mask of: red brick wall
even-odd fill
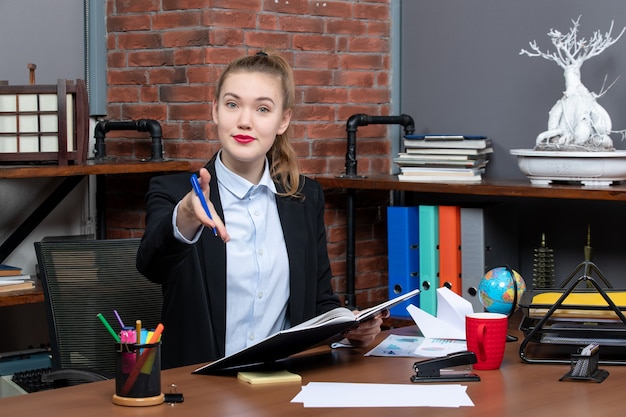
[[[390,0],[310,1],[306,0],[107,0],[108,90],[107,120],[122,120],[148,118],[157,120],[162,124],[165,158],[190,160],[195,168],[201,166],[216,150],[218,145],[210,112],[214,84],[224,66],[234,58],[270,47],[287,58],[293,66],[297,88],[296,111],[293,123],[293,143],[300,157],[303,171],[308,174],[338,174],[344,171],[346,147],[346,121],[353,114],[388,115],[390,106]],[[384,212],[387,193],[363,193],[359,199],[357,238],[357,303],[364,306],[386,298],[386,238]],[[109,237],[141,236],[143,228],[143,198],[149,177],[118,177],[107,179]],[[335,288],[341,293],[345,287],[345,215],[343,194],[330,191],[328,197],[326,217]],[[390,172],[388,127],[379,125],[358,128],[358,169],[361,174]],[[111,132],[107,138],[107,156],[141,158],[150,156],[150,140],[135,140],[145,136],[126,132]]]

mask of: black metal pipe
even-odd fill
[[[372,124],[395,124],[404,126],[405,135],[413,134],[415,130],[414,120],[411,116],[404,114],[397,116],[372,116],[364,114],[354,114],[348,119],[346,128],[347,134],[347,147],[345,167],[346,171],[343,177],[357,177],[356,139],[356,133],[359,126],[366,126]]]
[[[152,139],[151,160],[156,161],[163,161],[162,132],[161,126],[158,121],[150,119],[141,119],[136,121],[112,121],[104,120],[97,123],[94,130],[95,146],[95,159],[100,160],[106,158],[105,141],[106,133],[112,130],[131,130],[141,132],[149,132]]]
[[[346,167],[346,173],[340,177],[348,177],[352,178],[357,177],[356,134],[358,127],[373,124],[396,124],[404,126],[405,135],[413,134],[415,130],[414,120],[411,116],[404,114],[397,116],[372,116],[364,114],[354,114],[348,119],[346,128],[347,134],[347,147],[345,167]],[[345,305],[350,309],[356,308],[355,281],[356,281],[355,230],[355,214],[356,210],[354,201],[355,193],[355,189],[348,189],[346,200],[347,221],[346,252],[346,284]]]
[[[347,217],[346,232],[346,283],[345,306],[352,310],[356,308],[356,294],[355,296],[356,274],[355,241],[356,240],[355,223],[355,212],[354,201],[355,189],[347,189],[346,204]]]

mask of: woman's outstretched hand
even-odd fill
[[[225,226],[222,220],[217,214],[213,205],[209,198],[210,192],[209,182],[211,177],[206,167],[199,170],[200,175],[198,181],[210,212],[211,216],[207,215],[200,199],[193,189],[182,198],[177,217],[177,226],[179,230],[186,238],[191,239],[196,233],[199,227],[203,225],[210,228],[214,228],[224,242],[228,242],[230,239]]]

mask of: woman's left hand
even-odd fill
[[[381,326],[384,318],[388,317],[389,312],[386,309],[384,312],[370,319],[359,324],[359,327],[352,330],[345,335],[345,336],[353,346],[361,347],[366,346],[373,342],[376,337],[381,331]],[[358,314],[358,311],[354,311],[355,315]]]

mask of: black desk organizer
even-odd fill
[[[599,383],[603,382],[608,377],[609,372],[603,369],[598,369],[599,357],[599,350],[596,345],[596,348],[594,352],[590,354],[571,354],[571,367],[570,371],[561,377],[558,381],[565,381],[569,380],[576,381],[591,381]]]
[[[616,290],[601,276],[602,280],[609,288],[603,289],[594,278],[585,273],[574,281],[566,280],[567,288],[563,288],[534,291],[526,291],[520,301],[520,306],[525,314],[519,327],[525,336],[519,347],[519,356],[525,363],[571,364],[571,355],[575,355],[580,347],[593,342],[600,344],[603,352],[603,360],[598,360],[598,364],[609,365],[626,365],[626,356],[624,348],[626,344],[626,318],[622,311],[626,306],[618,306],[608,295],[614,292],[622,292],[626,290]],[[560,308],[570,310],[591,311],[613,311],[618,319],[609,321],[590,318],[584,321],[563,319],[554,320],[553,315]],[[573,292],[582,282],[588,285],[576,292],[598,292],[608,305],[603,306],[563,304],[568,295]],[[532,304],[533,297],[540,292],[563,292],[554,305],[538,304]],[[531,317],[530,313],[532,309],[548,309],[541,319]]]

